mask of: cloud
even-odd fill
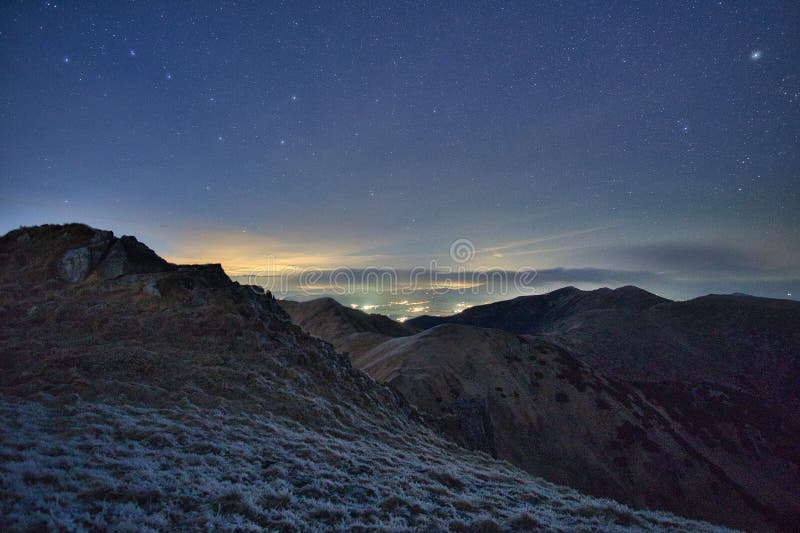
[[[659,280],[660,276],[654,272],[646,271],[615,270],[611,269],[592,268],[552,268],[537,271],[536,281],[543,282],[584,283],[616,283],[620,282],[625,283],[639,283]]]
[[[722,244],[710,243],[689,243],[666,242],[662,243],[643,244],[609,248],[603,255],[633,268],[641,268],[661,273],[682,274],[686,275],[693,274],[737,274],[765,272],[768,268],[769,260],[765,255]]]
[[[516,271],[496,270],[454,271],[446,269],[434,271],[428,269],[420,270],[378,268],[370,269],[337,268],[335,269],[294,269],[270,275],[258,275],[251,277],[248,283],[259,284],[263,283],[311,286],[316,289],[341,287],[358,288],[365,286],[379,287],[383,290],[409,286],[422,290],[430,288],[471,289],[492,285],[503,284],[513,287],[516,279],[535,285],[543,285],[555,283],[570,284],[608,284],[612,285],[657,282],[662,280],[657,274],[645,271],[629,271],[594,268],[556,268],[537,271]]]
[[[544,236],[526,240],[514,241],[498,244],[494,246],[480,248],[478,252],[493,254],[501,256],[526,254],[539,252],[541,250],[521,250],[509,253],[504,251],[529,246],[545,242],[564,239],[590,234],[613,227],[611,225],[590,228],[568,232]]]

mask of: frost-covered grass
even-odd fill
[[[5,398],[0,401],[0,529],[130,530],[219,529],[232,530],[464,530],[672,530],[711,531],[719,528],[657,512],[635,511],[614,502],[587,497],[532,477],[506,463],[458,448],[422,428],[393,433],[384,425],[353,409],[351,424],[314,429],[274,414],[203,408],[187,405],[159,409],[76,400],[63,407],[54,402]]]

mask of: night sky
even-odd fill
[[[783,298],[800,296],[800,10],[798,2],[321,2],[82,2],[3,1],[0,7],[0,232],[39,223],[76,221],[136,236],[172,261],[221,262],[231,275],[264,268],[269,255],[281,266],[388,266],[403,269],[435,260],[448,265],[450,242],[469,238],[477,251],[468,268],[537,269],[548,286],[577,285],[585,288],[633,283],[677,299],[713,292],[742,292]]]

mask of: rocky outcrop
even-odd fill
[[[59,262],[58,267],[60,276],[65,280],[72,283],[76,283],[85,279],[92,267],[92,262],[91,253],[87,247],[77,248],[66,251]]]
[[[93,233],[88,243],[84,246],[70,249],[64,252],[58,263],[58,273],[61,278],[71,283],[76,283],[84,280],[98,265],[107,254],[115,239],[112,232],[92,229]]]
[[[111,246],[107,254],[95,269],[102,279],[110,279],[129,274],[149,273],[166,271],[172,267],[169,263],[155,254],[155,252],[131,236],[123,236],[115,241]]]
[[[172,269],[174,266],[158,256],[155,252],[132,236],[114,237],[113,232],[89,229],[93,233],[88,243],[82,246],[66,250],[61,256],[57,266],[57,271],[60,278],[71,283],[77,283],[85,280],[90,274],[95,273],[101,279],[107,280],[130,274],[136,274],[162,272]]]

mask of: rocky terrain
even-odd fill
[[[647,360],[667,357],[644,352],[628,373],[617,371],[609,363],[628,354],[623,330],[642,327],[636,316],[679,305],[633,287],[585,292],[569,288],[549,294],[469,309],[453,317],[409,320],[415,326],[442,324],[412,336],[402,336],[350,354],[354,365],[399,391],[418,409],[435,417],[445,433],[464,446],[484,450],[546,478],[597,495],[612,497],[638,507],[654,507],[754,530],[790,530],[800,513],[798,464],[789,404],[770,402],[764,388],[735,386],[731,367],[713,375],[713,368],[725,368],[726,351],[707,343],[705,357],[717,365],[691,374],[692,360],[676,358],[672,364],[683,369],[679,376],[647,372]],[[791,323],[791,316],[780,315],[794,303],[745,298],[749,316],[733,305],[728,312],[719,307],[718,314],[690,314],[673,328],[676,340],[688,337],[691,332],[727,321],[740,324],[725,333],[752,332],[764,325],[763,339],[784,346],[793,341],[792,333],[775,325]],[[467,322],[500,326],[507,317],[513,318],[507,331],[462,325]],[[798,368],[789,361],[775,373],[790,377]],[[571,353],[577,347],[591,348],[596,358]],[[771,382],[765,367],[754,383]],[[518,335],[512,332],[549,332],[546,336]],[[747,361],[743,349],[736,364]],[[608,315],[616,318],[599,321],[596,317]],[[661,349],[659,344],[652,343],[651,352]]]
[[[218,265],[170,265],[133,238],[74,225],[21,228],[0,238],[0,526],[4,530],[171,530],[180,529],[271,530],[472,531],[605,530],[714,531],[722,528],[656,511],[634,510],[609,500],[592,498],[547,482],[486,454],[461,448],[446,439],[398,395],[357,370],[328,344],[305,334],[267,293],[231,282]]]

